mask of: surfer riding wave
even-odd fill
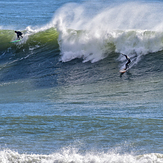
[[[131,62],[130,58],[126,55],[125,54],[121,54],[124,55],[126,57],[127,61],[126,65],[125,63],[125,68],[121,70],[120,71],[121,75],[120,73],[120,77],[122,77],[122,75],[126,72],[129,67],[129,65]]]
[[[129,67],[129,65],[131,62],[130,58],[126,55],[125,54],[121,54],[124,55],[126,57],[127,61],[127,64],[126,62],[124,70],[127,70]]]
[[[15,32],[17,35],[17,39],[21,40],[20,39],[20,35],[23,39],[22,32],[18,31],[15,31]]]

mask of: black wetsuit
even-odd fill
[[[125,70],[128,68],[131,61],[129,57],[126,55],[124,55],[128,61],[125,66],[125,67],[124,71]]]
[[[23,39],[22,33],[19,31],[15,31],[16,35],[17,33],[17,38],[20,39],[20,37],[19,37],[20,35]]]

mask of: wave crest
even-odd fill
[[[151,3],[127,2],[123,3],[109,3],[98,6],[87,3],[81,4],[67,4],[62,7],[56,12],[54,17],[51,23],[56,27],[59,32],[59,43],[62,57],[61,58],[62,61],[65,62],[69,61],[75,58],[83,58],[84,63],[88,61],[94,62],[98,61],[104,58],[113,52],[122,53],[130,55],[135,52],[139,56],[154,52],[161,51],[163,48],[163,35],[162,28],[163,16],[162,9],[163,3],[159,3],[155,4]]]

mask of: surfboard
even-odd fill
[[[124,72],[128,71],[123,69],[118,72],[122,73],[126,73]]]
[[[9,43],[15,43],[21,41],[22,39],[18,40],[14,40]]]

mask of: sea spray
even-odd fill
[[[106,4],[101,8],[95,7],[92,5],[87,3],[81,4],[70,3],[65,5],[56,12],[54,18],[50,24],[55,26],[59,32],[59,36],[58,40],[61,52],[61,61],[66,62],[76,58],[83,58],[83,63],[88,61],[95,62],[107,57],[110,53],[114,52],[126,54],[132,56],[136,54],[139,57],[147,54],[153,52],[161,51],[163,48],[163,34],[161,28],[160,28],[163,24],[163,13],[160,6],[163,6],[163,3],[154,4],[152,3],[127,2],[123,3]]]

